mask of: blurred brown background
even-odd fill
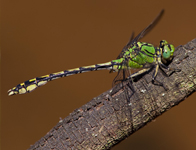
[[[150,42],[158,45],[160,40],[165,39],[172,43],[176,46],[185,44],[196,37],[196,4],[194,0],[179,1],[171,0],[163,0],[159,1],[155,0],[148,1],[144,0],[131,0],[123,1],[109,0],[105,1],[101,0],[92,1],[92,0],[81,1],[49,0],[45,1],[41,0],[28,0],[6,1],[1,1],[2,7],[2,32],[1,47],[2,51],[1,82],[1,91],[1,138],[2,150],[23,150],[28,148],[48,132],[52,127],[56,125],[60,117],[64,118],[75,109],[80,107],[94,97],[111,88],[113,79],[117,73],[110,74],[106,71],[91,72],[60,79],[53,81],[29,94],[7,97],[7,90],[26,80],[39,76],[67,69],[109,61],[115,59],[129,39],[133,30],[136,35],[148,25],[158,14],[164,7],[165,13],[163,17],[157,25],[142,41]],[[194,93],[182,103],[164,114],[113,148],[115,150],[121,149],[150,150],[185,150],[196,150],[196,93]]]

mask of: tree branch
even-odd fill
[[[168,90],[166,91],[163,87],[152,84],[152,71],[144,76],[136,82],[133,83],[135,91],[133,92],[130,90],[125,92],[126,88],[119,88],[115,94],[111,94],[113,89],[102,94],[81,107],[77,109],[64,119],[59,121],[59,123],[54,127],[42,138],[29,148],[29,150],[38,149],[109,149],[151,121],[164,112],[177,105],[195,91],[196,87],[196,39],[195,39],[183,46],[176,47],[175,56],[172,62],[169,66],[175,68],[181,69],[181,71],[174,73],[171,76],[165,77],[160,70],[156,79],[162,82]],[[132,93],[131,95],[130,102],[128,102],[125,93]]]

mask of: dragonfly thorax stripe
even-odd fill
[[[154,55],[156,55],[152,53],[146,49],[144,49],[145,53],[149,54],[150,56]]]

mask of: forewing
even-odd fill
[[[122,50],[118,56],[117,59],[122,58],[124,54],[124,52],[128,49],[128,45],[131,45],[132,42],[134,37],[134,32],[132,32],[131,36],[129,41],[126,45]]]
[[[130,44],[131,47],[131,44],[138,41],[143,37],[156,25],[163,15],[164,14],[164,10],[161,10],[161,11],[155,19],[144,29],[136,36]]]
[[[148,33],[158,22],[161,18],[164,12],[164,8],[153,21],[144,29],[134,38],[134,33],[133,31],[129,41],[126,45],[122,50],[118,56],[117,59],[122,58],[124,54],[124,53],[128,48],[133,47],[134,43],[138,42],[138,41]]]
[[[120,53],[117,58],[118,59],[123,57],[125,52],[130,48],[134,46],[136,46],[136,48],[133,52],[133,53],[137,53],[135,54],[140,55],[139,51],[140,52],[141,52],[139,47],[137,47],[137,42],[149,32],[158,22],[161,18],[164,12],[164,10],[162,10],[154,20],[144,29],[134,38],[134,31],[132,34],[129,41],[125,47],[124,47]],[[123,70],[119,70],[117,75],[113,81],[113,86],[124,80],[126,80],[126,78],[130,76],[130,71],[126,69],[121,69]],[[145,69],[146,68],[150,67],[154,64],[143,64]],[[127,69],[128,67],[128,62],[125,62],[121,65],[127,65]],[[145,54],[144,52],[143,54]]]

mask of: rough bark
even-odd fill
[[[138,81],[133,83],[135,91],[133,92],[130,91],[126,92],[127,88],[119,88],[117,92],[113,94],[112,89],[89,101],[88,103],[77,109],[64,119],[58,122],[56,126],[51,129],[46,135],[29,148],[29,150],[40,149],[105,149],[109,149],[151,121],[164,112],[177,105],[195,91],[196,87],[196,39],[195,39],[183,46],[176,47],[175,56],[169,67],[178,68],[182,71],[174,73],[168,77],[164,76],[160,70],[157,77],[157,80],[161,81],[167,89],[166,91],[163,87],[152,84],[152,71],[149,73],[141,77]],[[128,103],[126,93],[131,94],[129,103]]]

